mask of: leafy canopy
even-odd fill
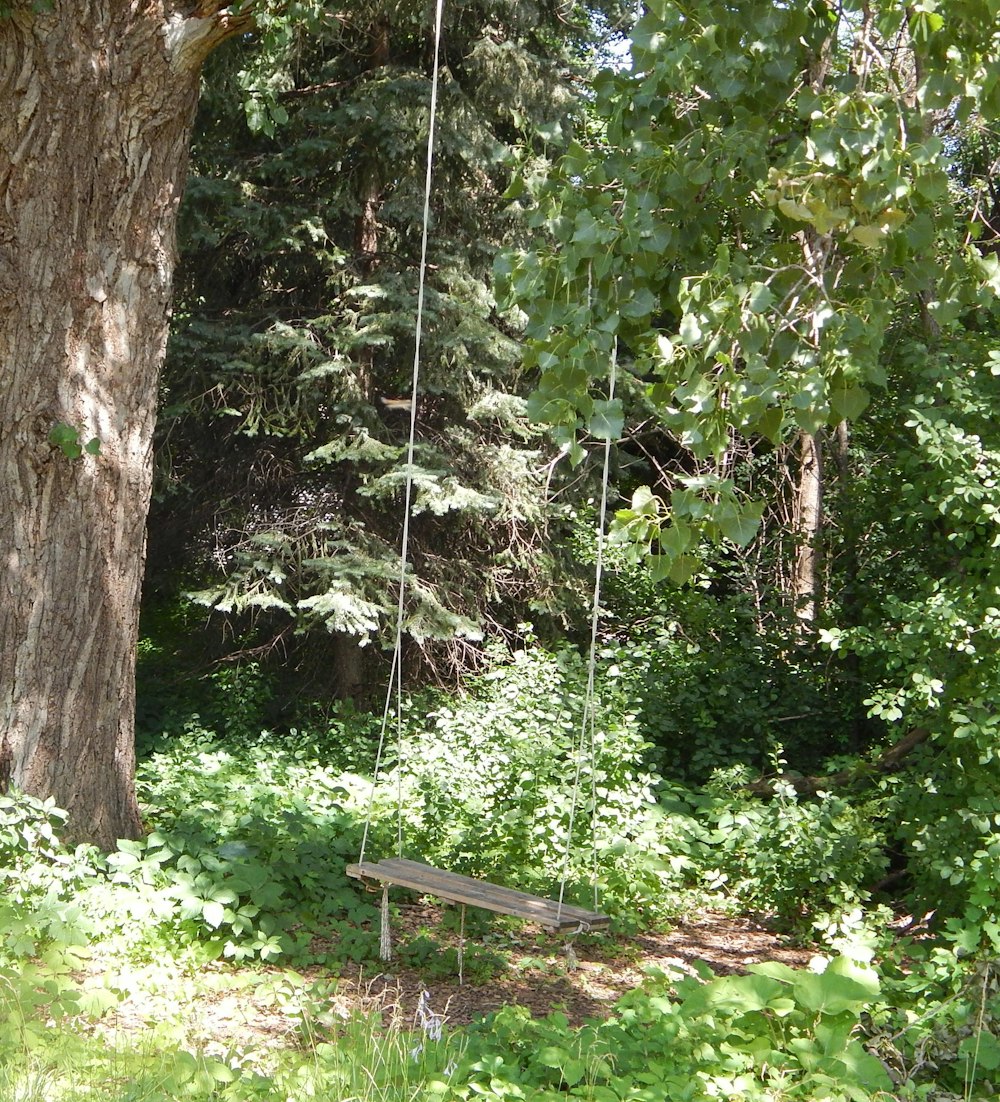
[[[509,295],[529,314],[527,362],[541,373],[531,408],[580,459],[580,433],[602,436],[613,419],[599,399],[616,341],[657,415],[691,456],[710,468],[681,481],[665,503],[643,488],[618,518],[619,528],[658,572],[683,581],[697,568],[696,545],[701,534],[742,546],[754,537],[762,506],[745,498],[722,467],[734,436],[778,444],[791,432],[810,432],[863,414],[873,390],[887,384],[886,339],[893,327],[916,319],[928,339],[940,339],[1000,287],[997,257],[977,252],[950,181],[949,130],[1000,107],[996,30],[996,5],[975,0],[940,6],[812,2],[658,3],[649,3],[633,34],[633,69],[628,74],[602,73],[596,84],[594,109],[603,137],[589,146],[574,144],[542,185],[526,177],[512,191],[531,204],[531,223],[557,243],[507,256],[500,265]]]

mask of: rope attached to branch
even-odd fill
[[[437,0],[434,30],[434,55],[431,86],[420,256],[410,403],[410,418],[405,470],[406,474],[397,607],[393,655],[382,720],[371,791],[367,807],[359,858],[359,864],[364,862],[374,805],[375,791],[382,764],[390,712],[395,712],[397,745],[397,855],[402,858],[403,848],[402,821],[403,817],[402,767],[403,763],[402,716],[402,649],[411,506],[412,502],[417,406],[421,356],[434,149],[437,112],[439,66],[444,0]]]
[[[596,661],[604,555],[606,540],[605,532],[611,449],[610,433],[605,440],[597,536],[595,576],[591,614],[591,633],[588,660],[587,682],[579,737],[576,749],[576,760],[567,834],[562,864],[557,915],[561,919],[568,876],[585,750],[591,765],[591,801],[592,879],[595,911],[599,910],[599,893],[597,881],[598,857],[596,830],[597,811],[596,792],[596,753],[595,710],[594,706]],[[608,402],[614,401],[616,383],[618,344],[616,337],[612,350],[609,368]]]

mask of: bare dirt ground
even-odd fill
[[[564,942],[527,926],[485,943],[473,934],[466,939],[466,982],[440,968],[414,969],[396,960],[380,971],[377,962],[339,966],[339,972],[319,966],[300,969],[302,989],[310,989],[311,1010],[316,1010],[316,990],[328,987],[319,1000],[329,1018],[345,1020],[354,1012],[378,1013],[384,1022],[407,1026],[417,1022],[417,1008],[424,991],[427,1005],[450,1025],[464,1025],[506,1005],[521,1005],[539,1017],[558,1009],[574,1024],[608,1015],[617,998],[640,984],[647,968],[693,971],[697,961],[705,962],[717,974],[738,973],[757,962],[776,961],[802,967],[813,955],[747,919],[705,912],[692,915],[665,932],[622,938],[579,938],[567,955]],[[261,1052],[300,1042],[303,1022],[296,1016],[294,995],[278,994],[285,983],[283,968],[234,969],[232,965],[210,965],[196,976],[149,988],[136,976],[132,991],[98,1028],[101,1033],[132,1034],[173,1020],[179,1042],[219,1051],[254,1050]],[[438,945],[456,947],[459,936],[443,919],[442,909],[425,902],[401,907],[393,926],[397,946],[429,931]],[[491,947],[504,950],[486,975],[476,964],[476,955]]]

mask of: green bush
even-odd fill
[[[665,777],[693,784],[706,783],[714,770],[742,765],[761,772],[779,745],[794,767],[804,772],[814,771],[827,756],[848,751],[858,703],[857,692],[844,667],[830,661],[826,648],[802,636],[778,591],[748,592],[733,576],[733,565],[716,549],[704,548],[709,565],[695,582],[682,588],[652,581],[648,568],[627,561],[627,548],[611,547],[605,574],[605,617],[601,625],[615,637],[604,646],[604,659],[619,669],[643,738],[655,747],[650,760]]]
[[[521,1008],[509,1007],[468,1030],[468,1043],[454,1078],[466,1086],[447,1097],[495,1099],[530,1098],[538,1102],[576,1096],[593,1102],[703,1100],[737,1097],[755,1102],[772,1102],[774,1098],[862,1102],[889,1089],[891,1083],[879,1060],[865,1051],[858,1036],[862,1012],[879,999],[879,980],[873,970],[840,956],[818,971],[797,971],[780,964],[753,965],[750,975],[701,980],[656,973],[640,988],[619,1000],[610,1019],[571,1030],[560,1013],[535,1021]]]
[[[210,953],[241,959],[252,956],[267,960],[289,952],[305,953],[314,933],[336,934],[345,956],[368,955],[372,935],[363,934],[364,951],[356,948],[358,928],[372,919],[375,909],[360,900],[343,873],[346,862],[355,858],[360,841],[359,815],[344,781],[313,756],[313,747],[265,737],[225,749],[205,733],[172,738],[164,748],[139,763],[138,791],[154,830],[139,842],[125,842],[107,859],[114,883],[136,894],[149,922],[143,938],[152,946],[163,940],[201,942]]]
[[[0,798],[0,963],[13,962],[48,951],[56,954],[67,949],[77,949],[87,944],[95,926],[79,904],[78,896],[97,875],[97,854],[85,846],[69,851],[60,841],[58,833],[66,819],[66,813],[55,806],[52,800],[41,801],[22,792],[12,790]]]
[[[410,852],[468,874],[501,880],[531,891],[553,892],[566,871],[575,902],[593,904],[587,886],[591,879],[595,846],[599,884],[606,906],[627,921],[653,920],[675,909],[696,842],[697,829],[678,795],[668,807],[657,803],[657,779],[644,764],[648,747],[615,679],[603,677],[595,700],[593,753],[588,744],[577,762],[588,674],[580,655],[568,648],[553,654],[535,646],[518,652],[472,683],[466,696],[430,712],[404,739],[401,761],[393,763],[380,791],[377,813],[384,841],[395,814],[395,794],[401,785],[406,849]],[[575,816],[572,797],[578,764],[580,772]]]
[[[41,857],[54,860],[62,856],[63,850],[58,838],[58,832],[65,823],[66,813],[56,807],[53,800],[42,801],[13,789],[9,794],[0,796],[0,872],[17,869],[24,863],[25,858]]]
[[[708,840],[714,865],[705,874],[736,897],[743,906],[772,914],[789,927],[810,925],[832,935],[842,932],[839,925],[871,899],[867,887],[881,876],[886,866],[884,829],[881,825],[882,809],[876,801],[854,803],[829,793],[821,793],[814,799],[800,799],[790,784],[777,781],[772,800],[753,799],[738,791],[747,776],[739,771],[717,774],[699,810],[711,830]]]
[[[968,939],[971,930],[978,930],[983,948],[1000,948],[1000,905],[996,889],[1000,878],[1000,757],[996,752],[1000,730],[1000,719],[991,708],[971,701],[965,707],[953,709],[947,716],[949,732],[933,739],[915,759],[913,772],[894,787],[893,796],[897,836],[907,859],[909,901],[918,915],[934,911],[940,924],[950,921]]]

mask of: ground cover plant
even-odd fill
[[[969,929],[921,949],[877,937],[878,912],[849,887],[879,868],[876,835],[840,803],[798,801],[790,791],[768,805],[737,796],[730,779],[702,792],[665,784],[648,767],[633,713],[621,710],[620,675],[601,687],[609,757],[596,759],[608,811],[598,819],[608,904],[623,931],[664,922],[677,906],[711,903],[761,909],[811,928],[821,954],[808,969],[762,963],[740,977],[666,970],[654,973],[589,1024],[508,1007],[467,1028],[449,1029],[445,1007],[421,1000],[419,1015],[343,1009],[338,1002],[338,971],[361,960],[378,972],[376,910],[345,878],[371,786],[359,768],[362,737],[345,739],[340,758],[329,731],[236,732],[257,717],[236,692],[226,740],[192,716],[152,740],[139,777],[150,833],[110,854],[61,845],[59,809],[16,793],[0,801],[0,852],[5,888],[0,917],[1,1098],[83,1098],[98,1090],[111,1098],[282,1099],[293,1097],[469,1099],[473,1098],[706,1099],[730,1096],[766,1099],[974,1098],[987,1093],[1000,1058],[991,1030],[1000,1013],[993,967]],[[407,729],[413,752],[394,763],[407,794],[406,838],[426,853],[493,876],[500,870],[533,887],[551,884],[564,815],[562,771],[581,682],[580,660],[532,645],[495,667],[462,697],[440,698]],[[192,1026],[197,1005],[252,996],[280,1008],[285,1029],[276,1045],[213,1041]],[[396,944],[400,966],[420,969],[430,984],[454,973],[448,932],[424,929]],[[467,983],[491,985],[508,965],[503,940],[470,951]],[[508,818],[496,813],[531,771],[543,794]],[[376,839],[392,845],[393,799],[377,798]],[[114,1027],[115,1014],[141,994],[147,1016],[126,1029]],[[474,820],[491,819],[481,848],[470,845]],[[818,863],[835,871],[832,885],[809,875]],[[438,744],[450,770],[428,754]]]

